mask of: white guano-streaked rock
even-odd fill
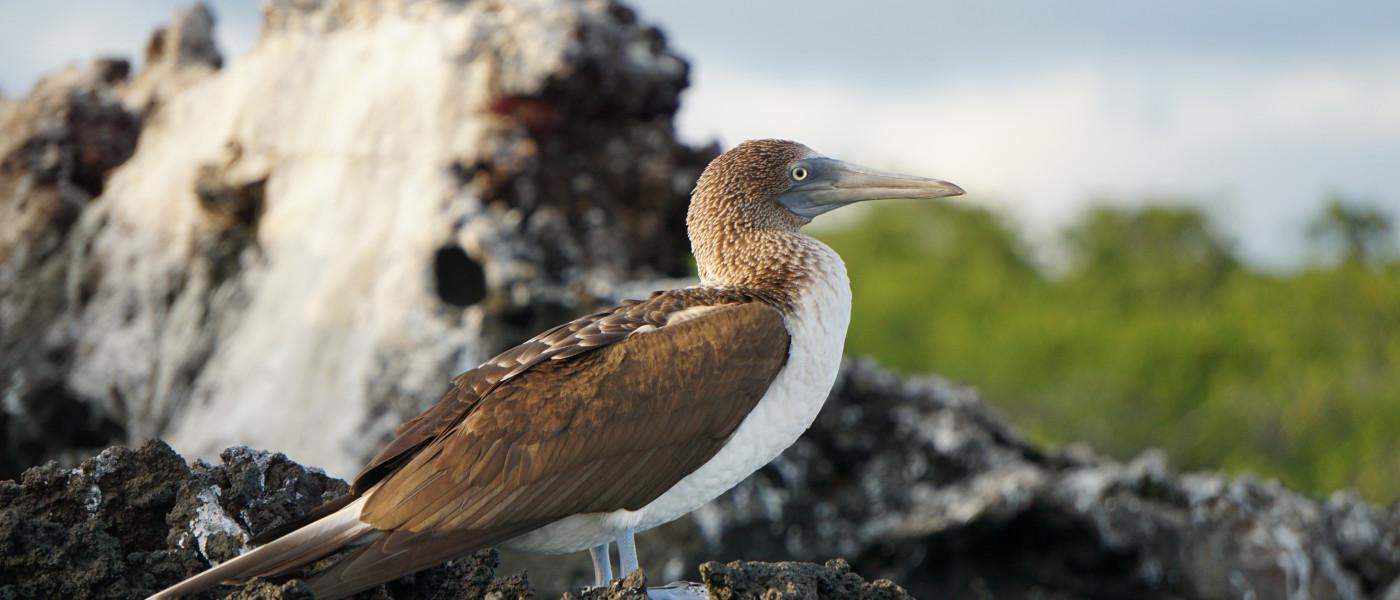
[[[210,457],[231,444],[273,448],[350,477],[397,424],[439,399],[450,377],[537,330],[592,308],[621,281],[686,274],[683,202],[706,155],[675,143],[671,123],[688,70],[655,30],[638,24],[631,10],[608,1],[356,1],[264,2],[264,30],[254,48],[225,65],[211,41],[213,19],[203,6],[184,11],[152,41],[144,70],[112,91],[142,123],[136,152],[115,168],[67,235],[61,290],[72,309],[38,325],[62,352],[44,374],[55,387],[120,422],[131,441],[163,436],[187,456]],[[38,383],[21,372],[10,380],[16,407]]]

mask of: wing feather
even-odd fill
[[[546,523],[577,513],[641,508],[712,457],[757,403],[787,359],[788,337],[778,310],[762,301],[725,304],[674,325],[666,326],[667,311],[647,311],[623,328],[615,314],[578,328],[566,338],[557,327],[516,357],[530,367],[490,384],[459,380],[456,387],[486,390],[451,427],[436,427],[443,431],[382,481],[369,497],[360,518],[380,530],[418,531],[451,529],[463,532],[463,539],[479,537],[467,532],[508,531],[523,523]],[[623,336],[591,351],[560,359],[601,337]],[[629,334],[647,323],[656,329]]]

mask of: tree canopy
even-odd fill
[[[1164,447],[1180,467],[1252,471],[1321,493],[1350,485],[1376,501],[1400,498],[1400,261],[1386,252],[1391,225],[1382,212],[1334,200],[1307,234],[1342,248],[1336,261],[1319,259],[1284,275],[1243,264],[1228,241],[1202,211],[1180,205],[1090,209],[1063,233],[1064,269],[1042,268],[1017,234],[994,214],[954,204],[914,203],[874,208],[860,224],[821,234],[848,262],[856,300],[847,351],[871,355],[905,372],[937,372],[981,388],[986,398],[1042,441],[1065,443],[1082,439],[1113,455],[1127,457],[1148,447]]]

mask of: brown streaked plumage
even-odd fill
[[[761,290],[740,289],[688,288],[655,293],[645,301],[628,301],[614,309],[585,316],[547,331],[475,368],[454,378],[452,387],[438,404],[397,428],[395,439],[376,455],[355,479],[352,489],[355,494],[364,492],[462,418],[463,414],[504,380],[528,370],[544,361],[561,361],[620,340],[644,327],[657,328],[665,326],[673,316],[700,308],[742,304],[781,306],[772,295]]]
[[[806,257],[801,255],[801,247],[792,242],[792,235],[810,220],[781,209],[773,200],[788,187],[787,165],[812,153],[806,146],[780,140],[757,140],[744,143],[714,159],[699,178],[687,215],[687,228],[702,280],[767,291],[787,297],[801,287]],[[782,297],[789,304],[794,298]]]
[[[698,181],[686,221],[703,283],[696,287],[666,291],[558,326],[457,377],[439,403],[400,427],[394,439],[357,476],[350,494],[311,514],[307,521],[273,532],[271,542],[156,594],[164,598],[193,593],[223,581],[285,573],[344,549],[348,554],[309,581],[318,598],[339,598],[486,546],[506,543],[545,552],[598,549],[617,537],[625,569],[636,567],[631,533],[677,517],[724,491],[782,450],[811,422],[833,380],[849,309],[849,291],[839,259],[826,247],[797,232],[812,216],[849,202],[876,197],[938,197],[962,192],[948,183],[880,173],[824,158],[795,142],[762,140],[742,144],[714,160]]]

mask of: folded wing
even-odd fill
[[[642,508],[713,457],[766,392],[787,359],[789,340],[780,311],[766,302],[742,296],[719,296],[711,289],[694,298],[679,290],[566,324],[542,335],[459,377],[443,402],[400,429],[400,436],[357,478],[356,490],[367,490],[360,520],[385,534],[313,581],[318,597],[348,593],[514,537],[570,515]]]

